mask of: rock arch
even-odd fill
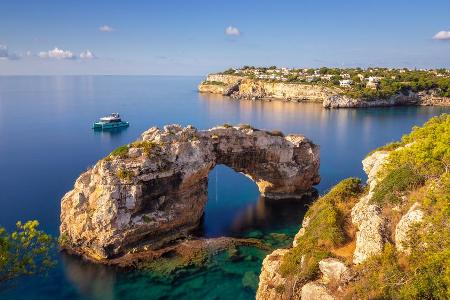
[[[319,147],[301,135],[284,135],[279,132],[260,131],[247,125],[235,126],[225,125],[200,132],[192,126],[167,125],[161,130],[155,127],[144,132],[139,140],[126,146],[121,147],[80,176],[76,181],[73,189],[64,196],[61,203],[61,224],[60,228],[62,247],[66,249],[94,260],[102,260],[119,256],[136,249],[156,249],[183,236],[196,227],[203,213],[207,198],[207,184],[208,172],[218,164],[223,164],[250,177],[257,185],[262,195],[271,198],[287,198],[300,197],[311,191],[313,185],[319,183]]]

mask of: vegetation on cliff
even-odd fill
[[[372,191],[371,203],[380,208],[383,217],[386,221],[385,242],[382,252],[372,256],[360,264],[351,266],[352,278],[339,293],[339,298],[358,299],[449,299],[450,293],[450,116],[445,114],[431,119],[422,127],[416,127],[399,141],[381,148],[390,152],[377,175],[377,182]],[[351,178],[341,182],[311,206],[305,218],[309,218],[304,234],[297,239],[297,244],[284,256],[280,271],[285,276],[292,277],[299,282],[305,282],[319,278],[319,260],[329,257],[337,257],[349,262],[345,252],[341,251],[355,239],[350,219],[351,209],[365,193],[358,179]],[[417,222],[411,222],[407,234],[407,239],[401,242],[403,250],[399,248],[396,229],[402,216],[406,216],[412,207],[418,207],[423,214],[423,219]]]
[[[404,246],[411,250],[407,254],[397,252],[391,243],[387,243],[383,253],[372,258],[359,267],[358,278],[348,291],[355,298],[363,296],[375,298],[384,297],[403,299],[447,299],[450,295],[450,175],[449,171],[450,161],[450,115],[443,115],[431,119],[421,128],[417,127],[413,129],[412,133],[404,136],[400,144],[404,145],[391,153],[379,176],[381,179],[374,190],[372,200],[382,206],[390,220],[398,218],[397,207],[404,208],[410,207],[414,203],[419,203],[421,208],[425,212],[425,216],[421,223],[417,224],[410,230],[408,242]]]
[[[315,278],[319,273],[319,268],[318,264],[320,260],[332,256],[334,250],[340,247],[353,238],[351,230],[350,210],[357,200],[363,190],[360,179],[354,178],[349,178],[342,181],[338,184],[325,195],[312,204],[305,216],[309,221],[304,235],[297,240],[297,245],[288,252],[284,257],[280,270],[284,276],[291,275],[295,276],[302,281],[306,281]]]
[[[50,267],[55,264],[51,254],[52,249],[55,245],[54,239],[49,235],[38,229],[39,223],[35,220],[24,223],[17,222],[15,231],[8,233],[5,228],[0,227],[0,283],[6,281],[22,276],[45,272]]]

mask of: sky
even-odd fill
[[[292,67],[362,67],[375,66],[421,68],[450,68],[450,0],[425,1],[412,0],[342,1],[299,0],[293,1],[239,0],[218,1],[182,0],[147,1],[63,0],[2,0],[0,6],[0,75],[107,74],[136,75],[199,75],[245,65]]]

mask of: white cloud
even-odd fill
[[[104,32],[112,32],[116,30],[112,27],[107,25],[102,25],[104,26],[99,27],[99,31]]]
[[[228,26],[225,30],[225,34],[231,36],[240,36],[240,32],[238,28],[232,26]]]
[[[39,52],[38,56],[41,58],[46,58],[65,59],[74,59],[77,57],[76,56],[72,51],[60,49],[56,47],[52,50]]]
[[[450,31],[440,31],[434,35],[433,38],[433,39],[438,40],[450,40]]]
[[[90,50],[86,50],[79,54],[80,59],[93,59],[97,58]]]

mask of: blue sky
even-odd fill
[[[379,0],[375,1],[267,1],[263,0],[193,1],[94,1],[4,0],[0,5],[0,74],[136,74],[199,75],[232,67],[246,65],[274,65],[291,67],[350,66],[380,66],[429,68],[442,67],[450,68],[450,1]]]

